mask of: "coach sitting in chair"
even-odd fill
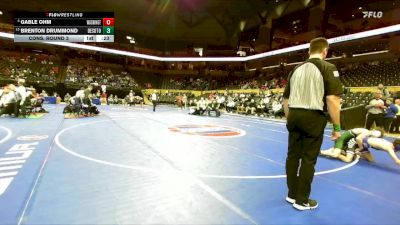
[[[35,89],[31,89],[31,93],[32,97],[31,100],[31,104],[33,108],[33,112],[45,113],[49,113],[43,107],[44,99],[41,95],[37,93]]]
[[[64,107],[63,112],[64,114],[68,114],[76,112],[75,111],[75,104],[74,97],[70,97],[67,99],[69,100],[64,102],[68,104]]]
[[[205,97],[201,97],[201,98],[197,103],[197,110],[196,110],[198,113],[198,115],[203,115],[204,113],[207,109],[207,101],[203,98]]]
[[[218,117],[220,116],[220,112],[219,110],[220,104],[218,103],[217,102],[214,98],[212,101],[213,102],[210,102],[207,106],[208,117],[209,116],[211,115],[211,112],[215,112],[216,116]]]
[[[78,116],[83,113],[85,112],[83,104],[83,99],[85,95],[83,90],[78,90],[76,93],[76,95],[70,99],[71,105],[72,105],[71,109],[73,109],[73,112]]]
[[[76,95],[73,99],[73,103],[74,107],[73,107],[75,112],[78,116],[84,114],[82,115],[86,116],[94,114],[98,114],[98,112],[97,107],[93,106],[92,105],[90,98],[91,94],[89,94],[86,98],[85,92],[82,90],[78,90],[80,91],[77,91]]]
[[[92,96],[92,94],[89,94],[89,97],[87,97],[85,96],[82,100],[82,105],[86,115],[91,116],[93,116],[99,114],[99,112],[96,106],[92,104],[91,98]]]

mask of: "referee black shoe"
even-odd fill
[[[287,196],[286,199],[287,202],[291,204],[294,204],[295,203],[295,199],[293,198],[291,198]]]
[[[310,210],[315,209],[319,206],[318,205],[317,201],[310,199],[309,199],[307,203],[300,204],[294,203],[293,206],[295,208],[298,210],[304,211],[305,210]]]

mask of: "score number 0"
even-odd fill
[[[114,26],[114,18],[103,18],[103,26]]]

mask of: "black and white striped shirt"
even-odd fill
[[[284,92],[284,98],[289,98],[288,103],[290,108],[301,108],[305,109],[326,111],[325,108],[325,97],[328,95],[339,95],[343,93],[343,88],[339,78],[339,73],[334,65],[319,58],[312,58],[299,65],[293,70],[291,72],[288,78],[288,82]]]

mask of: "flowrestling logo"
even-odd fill
[[[363,14],[363,18],[382,18],[383,16],[383,12],[381,11],[364,11],[362,12]]]
[[[187,125],[178,125],[170,127],[169,128],[170,131],[189,135],[193,135],[209,137],[237,137],[242,136],[246,134],[243,130],[237,128],[225,126],[215,125],[202,125],[191,124]]]

